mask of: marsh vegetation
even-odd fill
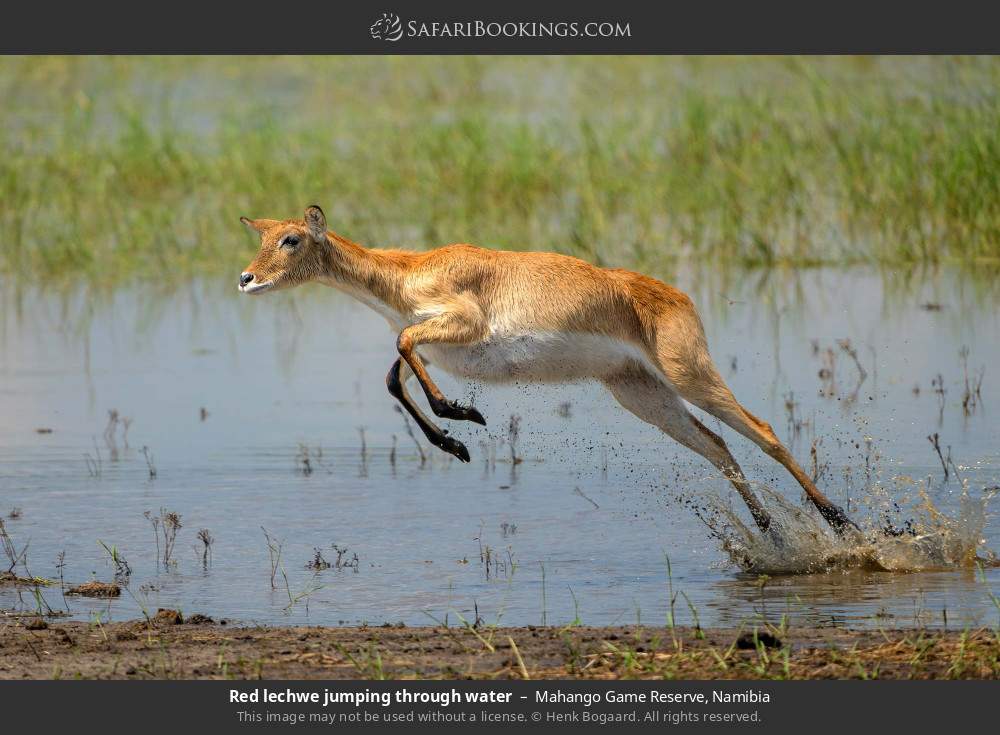
[[[605,264],[661,270],[680,259],[697,258],[748,266],[878,263],[1000,263],[1000,61],[994,58],[716,58],[433,58],[37,58],[6,57],[0,63],[0,96],[18,102],[0,110],[0,269],[36,281],[117,283],[134,276],[156,277],[160,283],[207,272],[236,273],[254,246],[236,224],[241,213],[291,216],[309,202],[323,201],[332,227],[366,245],[417,247],[469,241],[497,248],[559,250]]]

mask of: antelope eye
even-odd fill
[[[283,244],[289,247],[293,248],[297,246],[300,242],[300,238],[295,235],[289,235],[284,239]]]

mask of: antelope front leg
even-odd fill
[[[409,366],[402,362],[402,358],[397,358],[390,369],[386,377],[386,383],[389,393],[398,400],[405,410],[409,413],[430,443],[451,454],[464,462],[470,462],[471,458],[467,449],[463,443],[451,437],[427,418],[419,408],[413,402],[405,386],[409,371]]]
[[[482,338],[485,328],[480,321],[470,314],[462,312],[449,312],[408,327],[401,332],[397,340],[397,349],[422,386],[434,415],[444,418],[470,421],[486,426],[485,419],[475,407],[462,405],[446,398],[430,377],[416,349],[421,344],[470,344]]]

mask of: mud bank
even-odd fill
[[[459,678],[684,678],[688,679],[835,678],[1000,678],[1000,634],[991,629],[944,631],[909,629],[878,631],[763,627],[735,629],[705,629],[649,627],[529,627],[474,630],[462,627],[238,627],[195,615],[180,624],[177,617],[162,614],[149,623],[142,621],[113,623],[43,622],[33,618],[8,618],[0,622],[0,678],[229,679],[257,678],[290,679]]]

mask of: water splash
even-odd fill
[[[720,543],[731,562],[747,572],[759,574],[807,574],[852,569],[910,572],[972,567],[978,563],[990,566],[998,565],[996,554],[984,546],[983,534],[988,519],[987,504],[999,492],[996,487],[977,492],[963,486],[954,511],[945,513],[932,502],[925,485],[918,485],[909,508],[902,507],[892,500],[884,487],[877,485],[865,499],[856,520],[860,519],[862,533],[844,537],[838,536],[812,506],[797,506],[766,486],[756,488],[772,516],[772,527],[765,535],[743,522],[729,503],[715,495],[697,514]],[[893,528],[887,508],[906,520],[901,529]]]

